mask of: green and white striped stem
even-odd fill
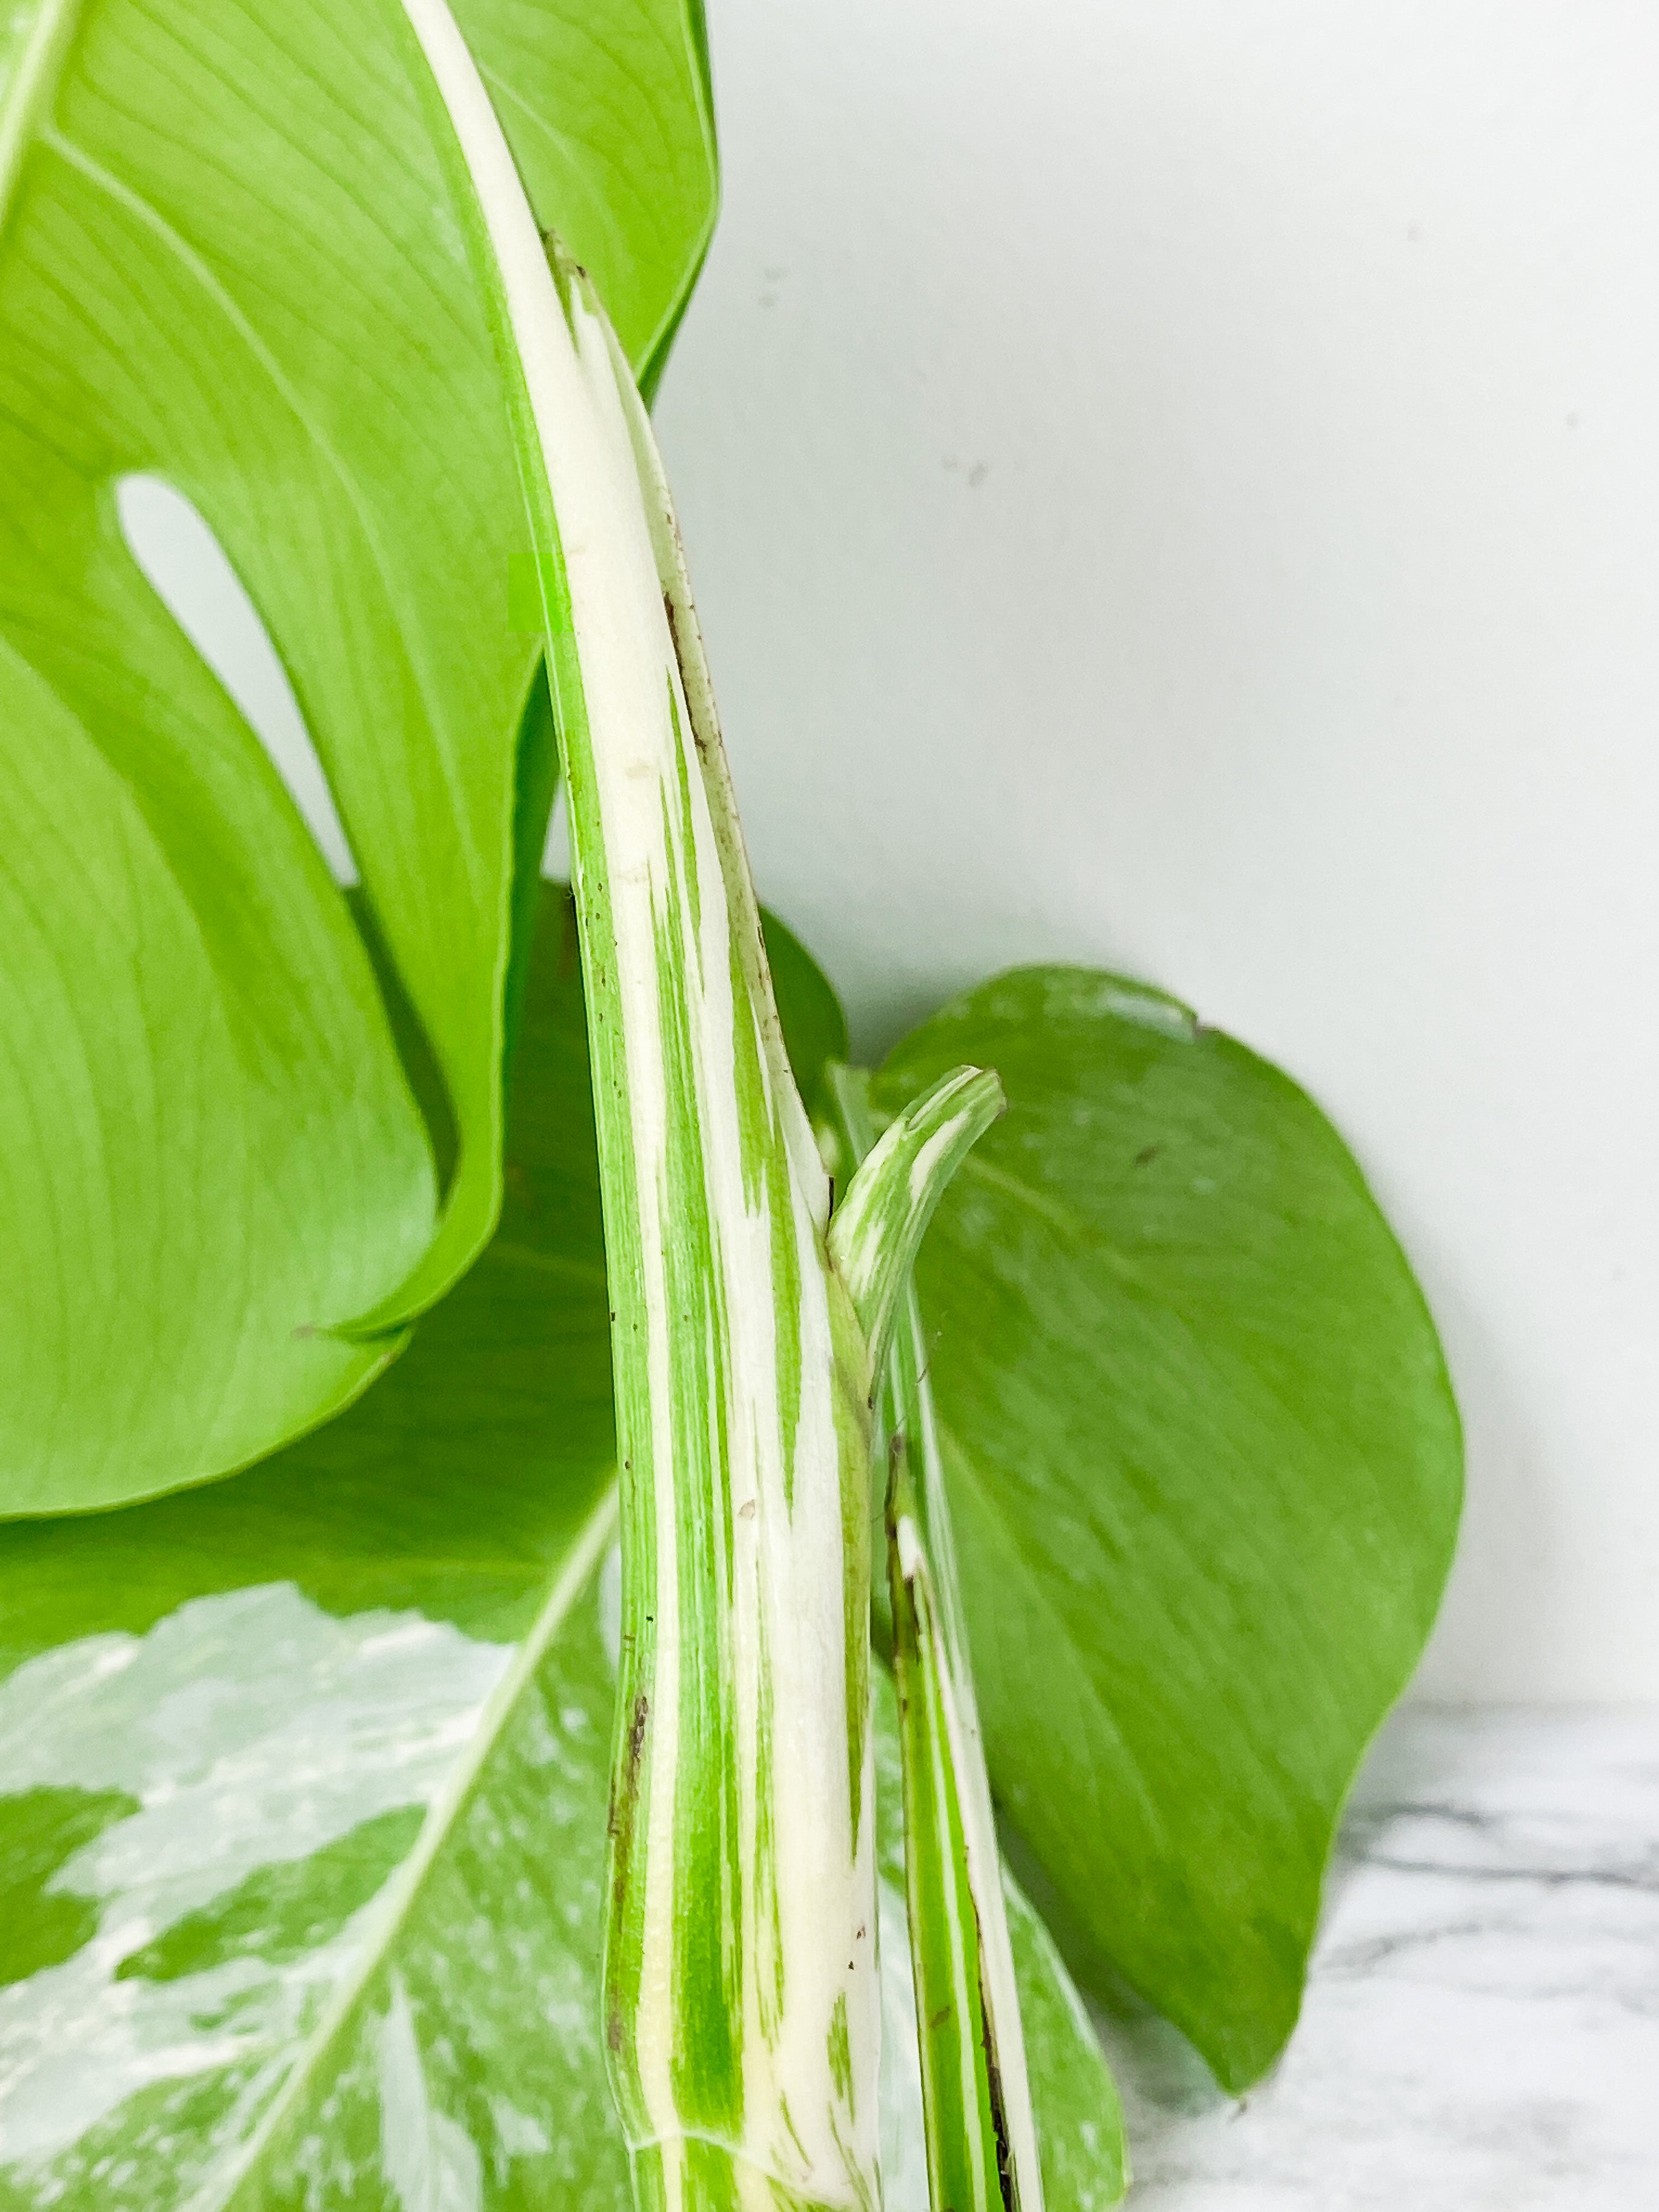
[[[868,1515],[872,1348],[960,1135],[962,1101],[940,1120],[929,1101],[847,1195],[848,1232],[830,1231],[859,1286],[850,1296],[828,1245],[829,1183],[784,1055],[714,706],[669,499],[645,410],[586,276],[539,237],[494,112],[444,0],[403,0],[436,88],[434,115],[468,216],[470,245],[498,335],[545,607],[587,994],[610,1283],[623,1504],[623,1615],[604,2032],[641,2208],[869,2212],[877,2205],[878,2014],[868,1672]]]
[[[906,1887],[933,2212],[1042,2212],[1042,2189],[994,1814],[980,1733],[949,1510],[919,1309],[907,1272],[900,1285],[883,1402],[890,1468],[885,1516],[904,1802]],[[872,1162],[894,1141],[896,1122],[873,1146],[865,1079],[848,1069],[833,1075],[841,1144],[854,1162]]]
[[[910,1273],[925,1227],[951,1178],[977,1140],[1005,1109],[1001,1085],[995,1073],[964,1066],[947,1073],[859,1155],[844,1196],[836,1209],[829,1233],[829,1249],[852,1297],[875,1371],[879,1372],[902,1304],[908,1295]],[[836,1070],[832,1079],[843,1114],[856,1082],[848,1070]]]

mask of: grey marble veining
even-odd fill
[[[1108,2029],[1130,2120],[1139,2212],[1659,2212],[1659,1711],[1471,1712],[1426,1708],[1398,1715],[1377,1744],[1347,1820],[1300,2029],[1276,2075],[1243,2101],[1222,2099],[1170,2031]]]

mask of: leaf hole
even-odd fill
[[[358,872],[322,763],[283,665],[257,609],[210,526],[192,501],[169,482],[150,474],[133,473],[119,477],[115,487],[116,512],[129,549],[145,577],[264,745],[337,881],[349,885],[359,881]]]

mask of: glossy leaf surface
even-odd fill
[[[1187,2032],[1229,2087],[1244,2086],[1269,2065],[1293,2026],[1336,1817],[1365,1745],[1416,1662],[1441,1592],[1457,1522],[1460,1428],[1435,1333],[1414,1281],[1353,1160],[1322,1115],[1287,1079],[1159,994],[1092,970],[1017,969],[954,1002],[899,1047],[876,1082],[877,1103],[893,1111],[963,1059],[998,1069],[1009,1104],[943,1199],[917,1270],[992,1778],[1004,1807],[1094,1950]]]
[[[498,1194],[502,988],[507,964],[519,725],[539,647],[508,625],[508,572],[528,548],[494,347],[438,161],[397,0],[21,0],[0,32],[0,794],[9,832],[0,882],[1,1224],[12,1259],[0,1297],[9,1382],[0,1405],[0,1513],[98,1506],[201,1480],[243,1463],[337,1410],[395,1348],[374,1340],[440,1294],[488,1236]],[[714,204],[713,161],[699,26],[678,0],[611,0],[569,12],[537,0],[477,0],[476,32],[543,208],[605,270],[641,362],[660,352],[703,249]],[[454,1183],[441,1194],[356,932],[264,752],[148,585],[123,539],[113,490],[129,473],[166,477],[205,516],[263,617],[315,741],[386,947],[440,1066],[460,1146]]]
[[[0,1736],[8,1780],[0,1816],[0,2204],[8,2212],[278,2212],[389,2209],[613,2212],[628,2191],[626,2160],[604,2079],[598,1969],[617,1607],[613,1568],[569,1579],[608,1528],[611,1436],[607,1328],[583,1012],[566,900],[550,890],[514,1072],[506,1207],[498,1238],[380,1387],[325,1431],[228,1483],[109,1515],[0,1529]],[[1097,2212],[1115,2197],[1115,2106],[1079,2005],[1030,1908],[1016,1937],[1038,2069],[1050,2207]],[[898,2037],[889,2099],[890,2212],[926,2212],[918,2098]],[[884,2002],[902,2027],[908,1995],[896,1797],[883,1800],[884,1917],[895,1928]],[[546,1649],[527,1670],[525,1642],[541,1621]],[[890,1726],[879,1753],[884,1778],[896,1777]]]

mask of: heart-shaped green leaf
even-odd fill
[[[894,1111],[959,1060],[997,1068],[1009,1105],[945,1197],[918,1267],[991,1771],[1001,1802],[1083,1935],[1136,1988],[1188,2033],[1228,2087],[1243,2087],[1268,2066],[1293,2027],[1335,1822],[1363,1750],[1417,1660],[1443,1586],[1456,1527],[1461,1480],[1460,1425],[1433,1327],[1409,1269],[1352,1158],[1317,1109],[1284,1076],[1161,994],[1093,970],[1018,969],[957,1000],[900,1045],[877,1080],[876,1098]]]
[[[568,900],[549,890],[514,1060],[503,1221],[483,1259],[423,1322],[409,1352],[360,1406],[263,1467],[222,1484],[107,1514],[0,1528],[0,2212],[354,2212],[361,2204],[611,2212],[627,2201],[627,2167],[604,2075],[598,1970],[617,1606],[603,1562],[613,1523],[608,1328],[583,1008]],[[1116,2106],[1085,2016],[1040,1922],[1011,1897],[1052,2212],[1103,2212],[1121,2186]],[[886,2008],[892,2022],[888,2212],[927,2212],[894,1796],[883,1799]],[[786,1034],[811,1035],[800,1006],[780,983]],[[890,1720],[878,1753],[890,1784],[896,1771]]]
[[[503,980],[508,965],[518,736],[539,647],[511,624],[508,577],[528,548],[495,353],[438,160],[398,0],[21,0],[0,30],[0,803],[8,828],[0,886],[0,1224],[9,1256],[0,1304],[9,1382],[0,1406],[0,1513],[79,1510],[198,1482],[245,1463],[337,1409],[379,1370],[402,1323],[443,1291],[488,1237],[499,1190]],[[599,0],[574,13],[542,0],[475,0],[462,5],[543,216],[592,258],[641,365],[659,362],[706,243],[715,194],[705,65],[696,0]],[[442,1194],[351,921],[264,751],[143,578],[121,534],[115,488],[133,473],[165,477],[205,515],[264,617],[317,744],[391,963],[432,1047],[459,1145],[454,1180]]]

